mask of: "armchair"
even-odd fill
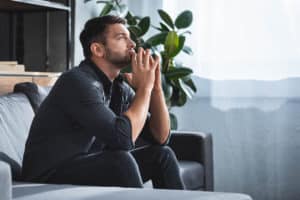
[[[182,177],[187,189],[196,190],[213,191],[214,188],[213,183],[213,158],[212,141],[212,137],[209,133],[186,131],[172,131],[169,143],[169,145],[175,153],[179,162]]]

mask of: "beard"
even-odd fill
[[[127,52],[123,54],[119,52],[115,52],[109,48],[107,47],[105,47],[106,55],[106,59],[111,63],[116,66],[120,69],[121,69],[127,66],[131,63],[131,57],[129,53]]]

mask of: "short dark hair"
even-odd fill
[[[109,15],[100,17],[93,18],[91,19],[86,22],[84,28],[81,33],[80,36],[80,42],[81,42],[85,58],[89,58],[92,54],[90,50],[90,45],[94,42],[100,42],[104,44],[106,43],[106,37],[105,35],[108,25],[117,24],[125,24],[125,20],[117,16]]]

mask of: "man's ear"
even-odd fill
[[[94,42],[94,44],[93,42],[90,46],[90,49],[92,53],[92,55],[96,56],[97,57],[104,57],[105,55],[105,49],[103,45],[104,44]]]

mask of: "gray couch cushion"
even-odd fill
[[[200,163],[193,161],[186,161],[183,160],[179,161],[180,172],[182,176],[182,178],[185,184],[186,189],[193,190],[198,189],[203,187],[204,183],[203,176],[204,178],[204,171],[203,167]]]
[[[12,169],[13,177],[16,181],[20,178],[22,159],[24,151],[25,144],[29,131],[32,120],[34,116],[34,113],[29,101],[24,94],[18,93],[20,94],[9,94],[4,96],[0,96],[0,159],[10,164]]]
[[[64,185],[26,184],[17,184],[13,186],[13,200],[54,200],[100,200],[141,200],[139,199],[148,200],[157,200],[159,199],[164,200],[168,199],[177,200],[252,200],[249,196],[244,194],[230,193],[207,192],[195,191],[170,190],[154,189],[121,188],[119,187],[103,187],[81,186]]]

